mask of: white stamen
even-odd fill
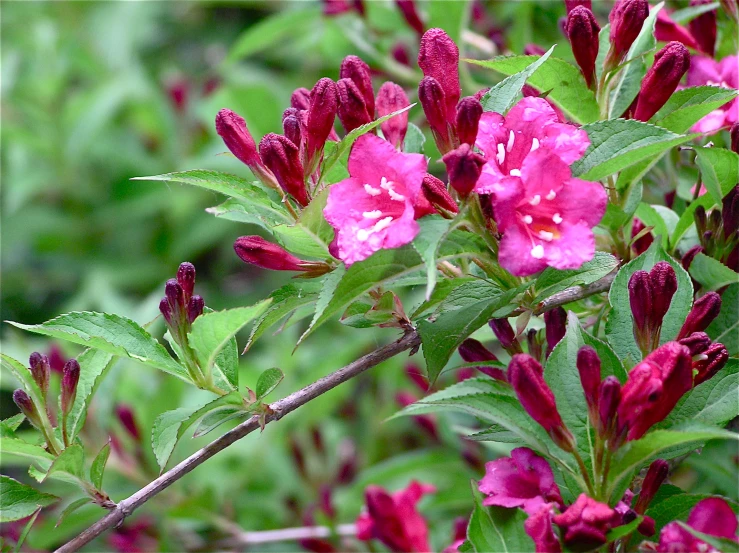
[[[543,246],[539,244],[533,247],[530,252],[531,256],[536,259],[542,259],[544,256],[544,250]]]
[[[372,227],[372,231],[376,233],[381,231],[390,226],[393,221],[393,217],[389,216],[379,221]]]
[[[388,192],[392,200],[397,201],[405,201],[405,196],[398,193],[391,189],[388,189]]]
[[[514,144],[515,137],[514,133],[511,129],[509,132],[509,138],[506,147],[506,151],[510,153]]]
[[[555,213],[552,217],[553,222],[556,224],[560,224],[563,220],[563,219],[559,213]]]
[[[545,199],[550,200],[550,201],[555,199],[556,195],[556,193],[555,191],[550,189],[549,193],[545,196]]]
[[[371,211],[363,212],[363,217],[369,219],[377,219],[381,217],[382,215],[382,211],[380,210],[375,210]]]
[[[357,229],[356,237],[358,241],[362,242],[366,241],[369,237],[371,233],[371,229],[359,229],[358,231]]]
[[[503,144],[499,143],[497,146],[497,151],[496,158],[499,164],[501,165],[504,163],[505,159],[505,149]]]
[[[372,187],[372,186],[368,184],[364,184],[364,188],[367,194],[371,196],[376,196],[382,193],[380,189]]]
[[[533,196],[533,197],[530,201],[529,199],[529,204],[533,206],[539,205],[539,204],[541,201],[541,196],[537,194]]]
[[[537,138],[533,138],[532,143],[532,145],[530,151],[532,152],[538,149],[540,145],[539,141]]]
[[[518,169],[511,169],[509,173],[511,176],[520,177],[521,175],[521,171]]]
[[[389,181],[385,178],[387,177],[383,177],[382,176],[380,185],[382,189],[389,190],[387,191],[392,190],[394,182],[390,181]]]
[[[554,234],[551,232],[549,232],[542,230],[539,233],[539,237],[544,240],[548,242],[550,242],[554,239]]]
[[[532,224],[533,220],[532,216],[530,215],[525,215],[523,218],[524,222],[527,224]]]

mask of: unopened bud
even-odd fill
[[[77,390],[80,374],[80,365],[75,359],[71,359],[66,364],[63,370],[61,388],[61,406],[63,414],[65,415],[69,413],[76,397]]]
[[[321,78],[316,84],[310,93],[310,104],[306,126],[306,165],[305,170],[307,174],[311,174],[318,162],[323,151],[324,145],[332,131],[338,108],[338,99],[336,85],[331,79]]]
[[[465,144],[474,145],[477,136],[479,123],[483,110],[481,103],[473,95],[462,99],[457,106],[456,117],[456,123],[457,133],[460,143]]]
[[[569,12],[566,25],[566,32],[570,42],[574,56],[589,87],[593,85],[595,74],[595,66],[599,48],[599,36],[600,28],[591,10],[583,6],[577,6]]]
[[[632,274],[629,280],[628,286],[631,310],[634,322],[634,333],[635,339],[642,353],[650,351],[649,315],[652,309],[653,295],[649,274],[645,271],[637,271]]]
[[[377,113],[379,117],[383,117],[406,107],[409,105],[409,101],[402,87],[392,82],[388,81],[379,88],[376,104]],[[396,115],[385,121],[380,126],[381,130],[386,141],[392,144],[398,150],[402,149],[403,143],[408,127],[408,111]]]
[[[419,85],[418,92],[419,100],[422,106],[424,113],[432,131],[436,143],[442,155],[452,149],[452,139],[450,135],[450,126],[447,119],[446,110],[446,106],[447,102],[443,88],[435,78],[428,76],[423,78]]]
[[[609,16],[610,26],[610,37],[613,61],[612,66],[617,64],[627,52],[640,32],[649,12],[649,6],[647,0],[619,0],[617,4],[613,7]]]
[[[503,348],[507,351],[513,351],[517,353],[522,353],[521,347],[516,337],[516,334],[509,321],[505,317],[500,319],[491,319],[488,324]]]
[[[680,331],[677,338],[679,340],[686,337],[695,332],[704,331],[719,314],[721,309],[721,297],[715,292],[710,292],[695,301],[692,308],[687,317],[685,322]]]
[[[13,393],[13,400],[20,411],[33,425],[39,427],[40,423],[39,414],[34,403],[28,394],[22,389],[16,389]]]
[[[641,534],[646,537],[650,537],[654,535],[656,531],[656,522],[652,517],[648,516],[644,516],[643,520],[638,524],[637,531]]]
[[[29,361],[31,375],[41,390],[43,397],[45,400],[48,392],[50,377],[51,367],[47,356],[34,351],[30,356]]]
[[[730,147],[732,151],[739,154],[739,122],[735,122],[732,126],[730,130]]]
[[[562,307],[558,307],[543,314],[546,327],[546,337],[549,354],[554,348],[564,337],[566,333],[567,317],[566,311]]]
[[[697,49],[698,47],[694,38],[688,30],[688,29],[677,23],[667,14],[665,10],[660,10],[657,15],[654,34],[657,41],[662,42],[679,41],[690,48]]]
[[[245,120],[233,111],[226,109],[221,109],[217,115],[215,123],[217,132],[221,137],[228,148],[237,158],[250,167],[261,163],[258,156],[255,142],[248,129]]]
[[[499,359],[481,343],[474,339],[468,338],[458,348],[459,353],[463,360],[468,363],[492,361],[496,361]],[[484,366],[477,366],[476,369],[497,380],[506,381],[504,373],[499,368]]]
[[[446,119],[450,124],[454,122],[456,107],[461,95],[461,90],[459,76],[459,50],[456,44],[442,29],[434,28],[427,31],[422,37],[418,57],[418,64],[426,77],[433,77],[440,85],[444,93]]]
[[[673,297],[678,287],[676,273],[670,264],[666,262],[658,262],[651,270],[649,275],[652,292],[652,306],[650,314],[650,324],[655,328],[660,327],[665,316],[670,306]]]
[[[302,134],[300,120],[301,116],[299,111],[295,108],[288,108],[283,114],[283,131],[285,136],[294,144],[299,147],[302,140]]]
[[[196,269],[190,262],[184,262],[180,264],[177,273],[177,281],[183,290],[185,302],[187,302],[193,293],[196,276]]]
[[[568,15],[572,11],[577,7],[582,6],[588,9],[588,10],[592,10],[592,0],[565,0],[566,11]]]
[[[724,345],[720,343],[713,343],[702,355],[704,358],[693,363],[693,370],[695,374],[694,379],[694,385],[698,385],[713,377],[716,373],[724,367],[728,361],[729,357],[728,351]]]
[[[590,346],[584,346],[578,350],[576,363],[584,393],[592,418],[597,417],[601,382],[601,361],[595,349]]]
[[[523,53],[525,55],[531,55],[540,56],[546,53],[546,50],[537,44],[529,43],[524,46]]]
[[[643,514],[656,494],[659,488],[665,481],[669,473],[669,464],[664,459],[657,459],[650,465],[643,482],[640,494],[634,509],[636,513]]]
[[[424,25],[416,9],[415,0],[395,0],[396,3],[404,18],[408,24],[414,31],[420,35],[424,34]]]
[[[141,439],[141,434],[137,424],[136,423],[132,409],[125,405],[118,405],[115,409],[116,416],[123,427],[135,442],[139,442]]]
[[[367,108],[364,98],[361,92],[354,82],[351,79],[345,78],[339,80],[336,85],[339,100],[338,107],[338,116],[344,128],[347,133],[359,127],[368,123],[372,120]]]
[[[458,213],[459,209],[455,201],[449,193],[445,184],[439,179],[428,173],[424,176],[422,183],[421,193],[437,210],[440,209],[453,213]]]
[[[237,255],[245,262],[266,269],[285,271],[305,271],[304,265],[306,262],[294,256],[279,246],[266,240],[259,236],[244,236],[239,238],[235,241],[234,248]]]
[[[181,313],[183,313],[185,308],[184,292],[176,279],[169,279],[165,284],[165,295],[168,301],[174,319],[178,319]]]
[[[686,346],[690,351],[691,356],[695,357],[705,352],[712,345],[712,341],[708,335],[704,332],[695,332],[684,338],[679,340],[679,344]]]
[[[736,235],[739,230],[739,183],[729,191],[722,201],[722,208],[721,213],[724,238],[729,240]]]
[[[698,253],[702,253],[706,250],[702,246],[696,245],[687,251],[680,261],[684,269],[688,271],[691,264],[694,259]]]
[[[466,198],[473,190],[481,173],[482,168],[485,164],[485,159],[481,155],[474,152],[469,144],[465,143],[444,155],[442,159],[446,166],[451,186],[454,188],[461,197]]]
[[[614,419],[620,403],[621,393],[621,385],[618,379],[614,376],[608,376],[601,384],[599,394],[599,420],[598,431],[601,436],[608,436],[615,425]]]
[[[646,122],[664,105],[675,90],[683,76],[687,71],[690,65],[690,55],[688,49],[680,42],[674,41],[669,43],[655,55],[653,64],[647,73],[642,82],[634,115],[635,119]]]
[[[198,295],[193,295],[190,299],[188,303],[187,310],[187,319],[190,324],[199,316],[203,313],[204,305],[204,301],[202,297]]]
[[[291,98],[291,107],[300,110],[308,110],[310,107],[310,103],[311,91],[302,87],[297,89],[292,93]]]
[[[159,309],[167,324],[167,325],[172,326],[174,321],[172,309],[169,302],[168,298],[165,297],[160,300]]]
[[[360,57],[353,55],[348,55],[342,62],[340,72],[340,79],[349,79],[354,83],[364,99],[364,104],[371,119],[374,119],[375,103],[371,75],[369,66]]]
[[[542,359],[543,345],[542,341],[537,330],[532,328],[527,331],[526,336],[526,341],[529,354],[533,357],[538,360]]]
[[[269,133],[262,138],[259,147],[260,153],[265,164],[273,173],[283,191],[293,197],[303,207],[308,206],[309,200],[303,177],[303,169],[300,159],[298,147],[285,137],[274,133]]]
[[[714,57],[716,43],[717,31],[717,14],[716,9],[703,13],[692,19],[689,23],[689,28],[690,32],[695,39],[700,50],[711,57]],[[712,3],[711,0],[690,0],[690,6],[698,6]]]
[[[636,255],[639,255],[643,253],[650,247],[654,240],[653,232],[647,232],[632,242],[632,247]],[[646,227],[640,219],[634,217],[634,220],[631,233],[632,239],[641,233]]]

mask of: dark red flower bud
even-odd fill
[[[456,106],[460,99],[461,91],[458,68],[459,64],[459,50],[456,44],[442,29],[434,28],[427,31],[422,38],[418,58],[418,64],[426,77],[433,77],[440,85],[444,93],[446,120],[452,125],[455,118]]]
[[[599,397],[601,382],[601,361],[595,349],[588,345],[581,347],[578,353],[576,363],[582,385],[589,410],[593,417],[597,416],[599,403]]]
[[[310,107],[310,102],[311,92],[306,88],[301,87],[297,89],[292,93],[291,98],[291,107],[295,108],[299,110],[308,110]]]
[[[543,369],[539,362],[529,355],[525,354],[515,354],[509,365],[507,374],[508,378],[524,408],[530,416],[546,430],[557,445],[566,451],[572,451],[575,444],[574,438],[563,422],[557,408],[554,394],[543,378]]]
[[[364,0],[352,0],[352,4],[354,8],[361,17],[364,17],[366,13],[365,7]]]
[[[436,143],[442,155],[452,149],[452,139],[450,135],[450,125],[448,122],[446,114],[446,99],[444,91],[438,81],[432,77],[425,77],[420,81],[418,92],[420,102],[427,120],[431,128]]]
[[[739,122],[733,124],[730,130],[730,147],[732,151],[739,154]]]
[[[713,377],[716,373],[724,367],[728,361],[729,357],[728,351],[724,345],[720,343],[713,343],[702,355],[704,358],[693,363],[693,369],[696,373],[694,379],[694,385],[698,385]]]
[[[687,271],[695,257],[698,253],[702,253],[706,250],[702,246],[696,245],[687,251],[683,256],[681,260],[681,263],[684,269]]]
[[[293,197],[303,207],[308,206],[309,200],[303,177],[303,167],[301,163],[298,147],[285,137],[274,133],[269,133],[263,137],[258,148],[265,164],[273,173],[283,191]]]
[[[653,242],[654,238],[653,233],[648,232],[632,242],[632,247],[636,255],[639,255],[645,252]],[[631,234],[632,239],[641,233],[646,227],[640,219],[634,217]]]
[[[567,322],[567,313],[561,306],[554,309],[546,312],[545,311],[544,318],[546,329],[546,337],[549,354],[565,335]]]
[[[691,356],[694,357],[705,352],[711,345],[712,341],[708,335],[704,332],[695,332],[685,338],[679,340],[679,344],[686,346],[690,351]]]
[[[410,58],[410,54],[409,50],[407,46],[401,42],[397,42],[391,49],[391,54],[394,60],[402,65],[410,67],[411,65]]]
[[[295,108],[288,108],[283,114],[283,128],[284,136],[294,144],[299,147],[302,141],[301,118],[300,112]]]
[[[689,22],[689,28],[690,32],[697,42],[699,49],[711,57],[714,57],[717,33],[717,13],[715,9],[697,16]],[[711,0],[690,0],[690,6],[698,6],[711,3]]]
[[[472,192],[485,164],[485,159],[481,155],[474,152],[469,144],[465,143],[444,155],[442,159],[446,166],[451,186],[454,188],[461,197],[465,198]]]
[[[192,295],[196,277],[196,269],[190,262],[184,262],[179,265],[177,276],[177,281],[183,291],[186,303]]]
[[[39,415],[35,405],[29,395],[22,389],[16,389],[13,393],[13,400],[20,411],[33,425],[38,427],[41,426]]]
[[[115,409],[116,416],[123,427],[134,441],[139,442],[141,439],[141,434],[138,426],[136,423],[132,409],[128,406],[124,405],[118,405]]]
[[[392,82],[388,81],[381,86],[378,92],[376,107],[378,116],[383,117],[411,105],[402,87]],[[408,126],[408,111],[396,115],[385,121],[380,126],[381,130],[386,141],[392,144],[396,149],[401,150]]]
[[[306,170],[309,175],[319,160],[325,143],[332,131],[338,108],[338,97],[335,83],[331,79],[321,78],[310,92],[310,106],[308,110],[306,129],[306,157],[308,161]]]
[[[636,271],[631,276],[628,284],[630,304],[634,322],[634,335],[637,343],[642,353],[647,352],[650,348],[649,315],[652,309],[653,293],[648,271]]]
[[[168,299],[169,298],[165,297],[160,300],[159,309],[165,320],[168,325],[171,326],[173,325],[173,313]]]
[[[487,87],[482,89],[475,93],[474,98],[478,100],[480,102],[485,95],[486,93],[490,91],[490,87]]]
[[[266,184],[274,184],[274,178],[264,165],[258,155],[255,142],[251,135],[243,118],[231,110],[221,109],[216,117],[216,128],[217,132],[233,155],[248,166],[256,176]]]
[[[237,255],[245,262],[266,269],[292,271],[304,271],[306,262],[294,256],[279,246],[266,240],[259,236],[242,236],[235,241],[234,248]]]
[[[530,43],[525,45],[523,51],[524,55],[533,55],[540,56],[544,54],[547,50],[536,44]]]
[[[677,338],[679,340],[686,337],[695,332],[704,331],[719,314],[721,309],[721,297],[715,292],[709,292],[694,302],[693,306],[687,317],[685,322],[680,331]]]
[[[690,67],[690,55],[688,49],[680,42],[674,41],[669,43],[655,55],[653,64],[647,73],[642,82],[634,115],[635,119],[646,122],[664,105],[675,90],[683,76]]]
[[[721,213],[724,238],[729,240],[736,235],[739,230],[739,183],[722,199],[722,208]]]
[[[423,179],[421,193],[436,209],[441,209],[453,213],[458,213],[459,209],[455,201],[449,193],[445,184],[439,179],[427,173]]]
[[[468,363],[491,361],[496,361],[499,359],[481,343],[474,339],[468,338],[460,345],[458,350],[463,360]],[[506,381],[506,377],[502,370],[494,367],[482,366],[474,367],[481,372],[497,380]]]
[[[176,279],[169,279],[165,285],[165,296],[168,301],[171,314],[175,324],[178,324],[182,313],[184,313],[185,307],[184,293],[181,286],[179,284]]]
[[[646,510],[660,487],[666,479],[669,473],[669,464],[664,459],[657,459],[651,463],[643,482],[640,494],[634,509],[636,513],[643,514]]]
[[[675,40],[680,42],[690,48],[697,49],[698,47],[694,38],[688,30],[688,29],[677,23],[667,14],[665,10],[660,10],[657,15],[654,35],[658,42],[669,42]]]
[[[416,365],[412,363],[405,364],[405,372],[408,377],[416,386],[421,392],[427,392],[429,388],[429,384],[428,380],[424,375],[421,369]]]
[[[577,6],[569,12],[566,25],[566,33],[570,42],[574,56],[589,87],[593,85],[595,74],[595,66],[599,48],[599,40],[598,35],[600,28],[591,10],[583,6]]]
[[[649,12],[649,6],[647,0],[619,0],[612,10],[609,16],[610,26],[610,37],[613,61],[612,66],[618,63],[627,52],[640,32]]]
[[[592,10],[592,0],[565,0],[566,11],[568,15],[574,9],[579,6],[583,6],[589,10]]]
[[[457,133],[460,143],[474,146],[478,130],[479,121],[483,112],[482,106],[478,99],[473,96],[469,96],[462,99],[457,106],[456,119],[456,123]]]
[[[619,406],[621,395],[621,386],[619,380],[614,376],[608,376],[601,384],[599,392],[599,416],[598,431],[601,436],[608,436],[615,423],[614,418],[617,412]]]
[[[202,297],[198,295],[193,295],[190,299],[188,303],[187,310],[187,318],[190,325],[196,318],[202,314],[204,307],[204,301]]]
[[[354,55],[348,55],[342,62],[340,72],[340,79],[349,79],[353,81],[363,98],[368,113],[371,119],[374,117],[375,109],[375,102],[373,89],[370,70],[369,66],[360,58]]]
[[[637,531],[641,534],[646,537],[650,537],[654,535],[656,531],[656,523],[654,519],[649,516],[645,516],[642,521],[637,528]]]
[[[61,406],[63,414],[65,415],[69,413],[76,397],[77,387],[80,375],[80,365],[75,359],[71,359],[66,364],[63,370],[61,388]]]
[[[31,375],[39,387],[45,400],[47,395],[49,386],[51,367],[47,356],[37,352],[33,352],[30,356],[29,361]]]
[[[538,360],[542,359],[543,344],[539,334],[536,329],[530,329],[526,334],[526,341],[528,349],[528,353],[533,357]]]
[[[413,30],[421,36],[424,32],[424,25],[417,11],[414,0],[394,0],[406,21]]]
[[[663,319],[669,308],[673,297],[678,288],[677,278],[674,270],[670,264],[666,262],[658,262],[651,270],[649,275],[652,292],[652,306],[650,314],[650,323],[655,329],[661,326]]]
[[[360,90],[352,80],[344,78],[339,80],[336,84],[337,91],[339,99],[338,108],[338,116],[344,128],[347,133],[363,125],[368,123],[372,120]]]
[[[520,345],[516,337],[516,334],[509,321],[505,317],[500,319],[491,319],[488,324],[503,348],[507,350],[511,349],[515,350],[519,353],[521,353]]]

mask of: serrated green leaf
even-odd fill
[[[641,220],[645,226],[649,226],[653,227],[653,235],[662,237],[662,247],[666,249],[669,247],[669,238],[679,219],[676,213],[664,206],[640,203],[634,215]]]
[[[729,355],[736,356],[739,352],[739,320],[736,307],[739,303],[739,285],[734,284],[727,287],[722,294],[722,303],[721,310],[718,316],[709,326],[706,331],[713,341],[723,343],[727,348]]]
[[[114,355],[101,350],[93,349],[88,349],[76,358],[80,365],[80,378],[78,383],[76,397],[69,414],[66,419],[67,430],[70,441],[73,441],[82,429],[86,418],[87,410],[97,388],[100,384],[109,368],[113,365]]]
[[[465,436],[465,439],[475,441],[487,441],[499,443],[520,444],[524,444],[524,441],[515,433],[498,424],[493,424],[493,425],[484,430]]]
[[[4,420],[0,421],[0,437],[14,437],[15,430],[20,426],[25,419],[25,417],[21,412],[15,415]]]
[[[701,4],[687,7],[682,9],[676,10],[670,14],[670,18],[676,23],[680,24],[684,24],[704,13],[716,10],[720,8],[720,2],[713,2],[706,4]]]
[[[20,534],[13,550],[13,553],[19,553],[26,539],[28,534],[35,523],[36,520],[41,511],[41,508],[38,508],[28,520]]]
[[[276,215],[275,212],[277,204],[272,202],[275,207],[265,206],[255,202],[250,202],[237,198],[231,198],[216,206],[208,208],[205,211],[217,217],[237,222],[255,224],[269,231],[275,226],[279,224],[290,224],[294,221],[285,214]]]
[[[573,176],[586,180],[599,180],[646,159],[650,159],[696,137],[698,135],[680,135],[654,125],[635,120],[613,119],[583,125],[582,129],[586,131],[591,143],[583,157],[572,165]]]
[[[690,265],[689,270],[691,277],[698,282],[707,290],[717,290],[729,285],[739,283],[739,274],[732,270],[722,263],[700,252],[693,260]]]
[[[34,513],[38,508],[50,505],[60,499],[55,496],[40,492],[13,479],[0,474],[0,522],[8,522],[22,519]]]
[[[403,152],[408,153],[424,153],[424,145],[426,141],[426,137],[419,127],[412,123],[409,123],[403,144]]]
[[[92,504],[92,500],[88,497],[83,497],[72,502],[68,505],[64,509],[61,513],[54,527],[60,526],[65,519],[75,511],[84,506],[90,504]]]
[[[579,269],[567,270],[560,270],[549,267],[538,276],[535,283],[536,295],[533,303],[538,303],[558,292],[577,285],[586,285],[591,284],[610,273],[618,267],[618,260],[613,255],[603,252],[595,252],[594,258],[582,265]]]
[[[261,400],[275,389],[284,378],[283,372],[278,368],[272,368],[266,370],[260,374],[257,382],[255,391],[257,399]]]
[[[16,437],[2,437],[0,440],[0,449],[4,455],[15,455],[26,458],[38,463],[44,470],[47,470],[56,457],[39,445],[34,445]]]
[[[426,264],[427,276],[426,299],[429,299],[436,284],[437,276],[436,256],[440,242],[444,238],[451,228],[452,222],[438,215],[433,215],[422,218],[419,222],[420,230],[412,244]]]
[[[345,275],[346,271],[345,266],[341,265],[323,278],[323,286],[317,298],[314,315],[308,327],[298,340],[296,347],[310,334],[316,325],[321,323],[325,311],[334,299],[336,295],[337,289],[341,283]]]
[[[692,126],[705,116],[729,102],[739,94],[736,90],[714,86],[690,87],[674,92],[665,104],[652,118],[649,122],[677,133],[687,132]]]
[[[323,210],[327,201],[329,189],[325,188],[312,199],[310,203],[301,213],[298,220],[288,225],[277,225],[270,229],[281,244],[288,250],[300,256],[316,257],[322,259],[331,258],[327,248],[334,236],[334,230],[326,221],[323,215]]]
[[[139,325],[130,319],[112,314],[92,312],[71,312],[37,325],[26,325],[13,322],[9,323],[27,331],[68,341],[116,355],[128,357],[178,377],[188,382],[190,381],[186,370],[169,355],[164,347]]]
[[[105,469],[111,448],[109,441],[101,449],[93,461],[90,470],[90,480],[97,490],[103,490],[102,485]]]
[[[70,477],[82,484],[86,479],[84,468],[84,451],[81,445],[77,444],[73,444],[64,449],[60,455],[53,461],[43,480],[52,477],[60,478],[68,482]]]
[[[215,409],[209,412],[203,417],[199,421],[193,433],[193,438],[197,438],[206,435],[228,421],[240,418],[244,419],[250,415],[250,411],[237,406],[230,406],[226,405]]]
[[[739,155],[729,150],[721,148],[711,148],[699,147],[694,150],[696,154],[696,163],[701,172],[702,181],[709,193],[713,198],[715,204],[720,204],[725,194],[739,182]]]

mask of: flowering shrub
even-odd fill
[[[735,32],[737,13],[731,0],[718,9],[699,2],[680,18],[642,0],[618,0],[606,19],[593,13],[590,2],[566,2],[565,32],[578,67],[548,52],[461,60],[459,44],[444,29],[427,27],[415,1],[396,2],[418,40],[417,63],[394,72],[350,54],[340,65],[338,82],[322,77],[311,89],[297,88],[283,114],[282,134],[268,133],[257,142],[242,116],[226,108],[215,114],[215,129],[232,155],[235,173],[247,166],[255,180],[213,171],[193,170],[139,179],[191,184],[229,197],[212,212],[261,227],[262,236],[240,236],[233,247],[243,262],[266,270],[295,272],[296,280],[255,305],[214,311],[196,291],[196,268],[186,261],[166,284],[159,308],[166,327],[163,343],[134,321],[109,313],[72,312],[37,325],[13,324],[30,332],[81,345],[88,349],[63,366],[59,400],[50,392],[50,360],[33,352],[28,365],[3,354],[3,365],[21,385],[12,396],[20,413],[2,422],[2,450],[31,460],[30,474],[40,482],[55,478],[76,484],[85,496],[65,507],[60,519],[90,502],[110,512],[100,522],[61,549],[70,552],[121,521],[149,498],[223,448],[393,355],[422,350],[425,372],[407,371],[420,390],[398,394],[397,402],[433,440],[448,446],[439,421],[452,416],[463,443],[490,442],[497,454],[472,483],[467,520],[442,544],[428,526],[422,496],[440,494],[441,483],[414,480],[403,490],[367,485],[364,510],[356,515],[355,537],[397,552],[454,551],[728,551],[737,549],[736,502],[664,487],[685,455],[715,441],[739,439],[727,425],[738,416],[737,293],[739,286],[739,141],[736,55],[714,60],[718,20]],[[150,443],[161,471],[190,427],[200,437],[235,419],[240,425],[118,505],[103,489],[103,475],[112,448],[126,454],[120,442],[110,442],[93,452],[79,438],[91,399],[113,361],[124,356],[213,394],[210,402],[163,412],[154,426]],[[338,318],[352,328],[396,328],[401,338],[281,400],[266,402],[284,376],[279,368],[263,372],[252,390],[239,385],[237,332],[250,326],[246,351],[279,323],[306,321],[298,346],[325,322]],[[2,505],[4,522],[33,516],[59,498],[3,475]],[[325,17],[365,18],[364,2],[326,1]],[[327,536],[300,541],[309,550],[332,551],[339,547]],[[414,75],[413,87],[386,80],[375,92],[375,75]],[[128,410],[117,413],[128,434],[139,442],[141,434]],[[25,419],[39,432],[32,441],[16,432]],[[329,491],[324,490],[322,512],[335,524]],[[442,371],[455,371],[459,381],[443,388]],[[668,175],[659,187],[652,175]]]

